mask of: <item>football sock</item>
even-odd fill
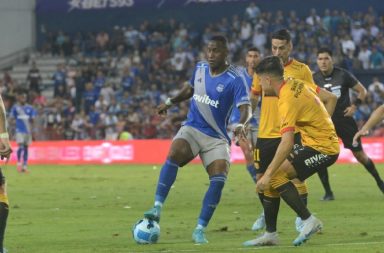
[[[264,201],[264,205],[263,203],[264,208],[264,212],[266,227],[266,231],[272,233],[272,232],[276,232],[277,228],[277,220],[280,204],[280,198],[279,193],[275,191],[271,191],[267,190],[266,192],[265,190]]]
[[[161,170],[159,177],[155,198],[155,205],[161,203],[163,203],[167,197],[168,194],[171,187],[175,181],[177,175],[178,169],[179,166],[175,163],[167,159]]]
[[[264,193],[260,192],[258,192],[259,199],[263,207],[264,203],[264,200],[263,202],[264,197]]]
[[[20,162],[22,153],[23,153],[24,147],[25,146],[19,146],[17,152],[17,161]]]
[[[227,177],[226,176],[222,174],[218,174],[210,177],[210,184],[208,189],[203,200],[203,203],[201,211],[199,217],[198,222],[201,226],[206,227],[208,224],[216,208],[216,207],[219,203],[221,196],[222,190],[224,186]]]
[[[370,158],[368,158],[368,162],[365,164],[363,164],[366,169],[374,178],[377,184],[381,184],[382,180],[376,168],[374,163],[373,162]]]
[[[24,146],[23,162],[23,165],[27,165],[28,157],[28,146]]]
[[[8,215],[9,211],[8,204],[3,202],[0,202],[0,252],[2,253],[3,251],[3,246],[4,236],[7,220]]]
[[[311,215],[309,211],[304,204],[300,197],[296,188],[292,182],[288,181],[288,182],[275,188],[280,194],[280,195],[287,204],[296,212],[299,217],[303,220],[307,219]]]
[[[326,195],[331,195],[332,193],[332,192],[329,181],[328,170],[327,168],[322,168],[317,171],[319,178],[324,188]]]
[[[246,167],[250,175],[255,183],[256,183],[256,170],[254,165],[252,164],[248,165],[246,166],[248,167]]]
[[[305,182],[300,182],[302,183],[294,183],[295,186],[299,194],[299,195],[305,206],[307,206],[308,189],[308,188]]]

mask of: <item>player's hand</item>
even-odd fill
[[[270,177],[268,175],[264,175],[257,181],[256,186],[257,193],[258,192],[264,192],[264,190],[268,189],[270,186]]]
[[[10,145],[9,138],[7,137],[4,137],[0,138],[0,156],[1,160],[5,160],[6,164],[9,160],[10,156],[13,151]]]
[[[163,115],[163,116],[167,114],[167,110],[172,106],[168,105],[167,105],[163,103],[164,104],[160,104],[157,108],[157,112],[159,115]]]
[[[344,110],[344,116],[347,117],[352,117],[356,111],[357,109],[355,105],[352,105],[348,107]]]
[[[369,131],[367,129],[366,131],[362,129],[360,130],[354,135],[352,145],[354,146],[358,146],[358,139],[362,136],[368,135]]]
[[[243,124],[237,124],[233,131],[235,138],[235,143],[238,147],[239,146],[239,142],[246,141],[246,132],[245,128]]]

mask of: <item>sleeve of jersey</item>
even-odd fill
[[[309,67],[307,66],[309,65],[305,65],[303,69],[304,73],[304,80],[310,83],[314,83],[312,84],[316,83],[314,82],[312,73]]]
[[[255,95],[260,95],[262,90],[261,86],[259,82],[259,79],[256,74],[254,74],[252,82],[251,91],[252,94]]]
[[[234,86],[234,104],[238,107],[244,104],[250,104],[249,95],[248,89],[249,89],[244,79],[240,77],[236,77],[233,84]]]
[[[196,65],[194,69],[191,77],[188,83],[190,83],[188,84],[194,88],[195,74],[196,76],[197,66],[199,65]]]
[[[319,93],[321,88],[318,86],[313,82],[305,82],[306,85],[313,90],[318,94]]]
[[[280,133],[283,134],[287,132],[291,132],[295,131],[295,124],[296,126],[298,108],[291,99],[287,98],[279,98],[281,99],[285,99],[279,103],[279,115],[281,119],[281,122]]]
[[[348,72],[344,72],[344,77],[345,75],[346,82],[349,88],[352,88],[359,83],[359,82],[356,77],[352,74]]]

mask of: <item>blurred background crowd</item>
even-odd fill
[[[255,46],[265,55],[270,55],[270,35],[273,31],[283,28],[289,28],[293,39],[293,57],[308,64],[312,71],[316,71],[316,51],[321,46],[327,46],[333,49],[336,64],[351,71],[384,69],[384,18],[378,15],[372,7],[355,13],[349,13],[339,10],[326,10],[319,14],[315,9],[311,9],[307,16],[299,16],[292,10],[271,12],[262,10],[254,3],[250,3],[241,15],[227,16],[215,23],[210,23],[202,29],[196,28],[172,18],[160,19],[155,22],[144,21],[140,25],[116,26],[104,31],[69,34],[63,31],[51,31],[43,26],[41,32],[43,36],[37,53],[24,60],[31,66],[23,81],[16,81],[11,71],[5,71],[0,82],[0,90],[5,98],[8,109],[14,102],[14,88],[21,85],[28,89],[28,101],[38,111],[34,123],[34,139],[39,140],[139,139],[160,138],[171,138],[186,116],[189,104],[185,103],[171,109],[167,118],[162,118],[156,115],[155,107],[169,96],[173,96],[184,82],[189,79],[195,62],[204,58],[203,47],[212,34],[219,33],[224,34],[229,38],[230,62],[242,65],[245,51],[248,47]],[[369,83],[363,83],[368,91],[367,99],[359,108],[355,115],[358,124],[362,125],[377,106],[384,103],[384,81],[375,76]],[[40,72],[38,59],[46,57],[64,59],[56,64],[56,69],[50,76]],[[380,124],[372,133],[373,136],[384,136],[384,125]]]

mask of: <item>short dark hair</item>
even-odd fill
[[[282,62],[280,58],[276,56],[269,56],[267,57],[266,57],[262,60],[260,62],[256,68],[255,70],[258,75],[263,74],[271,74],[275,76],[282,77],[283,77],[284,73],[284,68]]]
[[[225,47],[227,48],[227,40],[225,36],[221,35],[215,35],[211,37],[210,40],[211,41],[219,42],[220,43]]]
[[[252,51],[260,53],[260,50],[256,47],[251,47],[247,49],[247,52],[251,52]]]
[[[271,37],[272,39],[285,40],[289,43],[290,41],[291,43],[291,36],[288,30],[286,29],[281,29],[279,30],[274,32]]]
[[[331,56],[333,55],[331,50],[332,49],[330,49],[326,47],[321,47],[323,48],[318,49],[317,54],[317,56],[322,53],[326,53],[330,55],[329,56],[333,57]]]

